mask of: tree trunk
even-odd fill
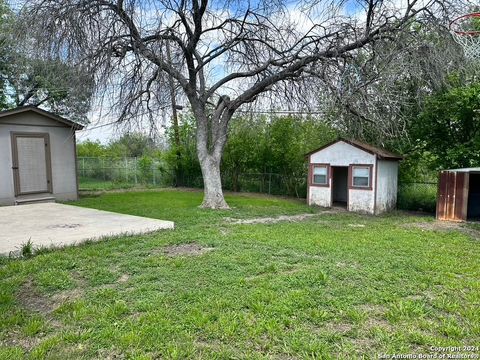
[[[212,209],[229,209],[229,207],[225,201],[222,188],[220,168],[220,159],[215,159],[215,157],[211,155],[207,155],[206,157],[200,157],[200,163],[203,177],[204,187],[204,198],[201,207]]]
[[[197,128],[196,132],[197,148],[197,153],[202,172],[204,187],[204,198],[201,207],[212,209],[230,209],[224,198],[221,179],[220,166],[224,148],[227,138],[227,131],[228,123],[233,113],[232,111],[225,111],[225,103],[229,102],[228,98],[221,98],[211,119],[210,124],[206,114],[205,105],[200,103],[192,96],[190,101],[196,120]]]

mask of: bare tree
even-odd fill
[[[328,116],[337,128],[355,138],[363,138],[370,142],[384,145],[392,141],[399,145],[401,139],[408,143],[408,123],[422,109],[425,99],[433,93],[440,91],[449,86],[451,75],[465,76],[469,71],[464,58],[462,49],[454,41],[447,28],[438,24],[419,24],[413,23],[408,30],[396,37],[396,42],[378,41],[374,46],[361,50],[338,69],[341,74],[333,81],[329,78],[316,78],[316,88],[323,89],[328,95],[330,101],[324,101],[330,111]]]
[[[321,73],[323,69],[378,41],[393,41],[414,18],[421,22],[423,16],[429,16],[437,0],[406,0],[402,8],[396,7],[394,2],[371,0],[361,0],[349,16],[342,1],[300,0],[294,7],[287,1],[277,0],[250,2],[243,1],[167,0],[150,1],[144,0],[31,0],[25,10],[33,22],[40,41],[48,40],[43,46],[50,51],[60,54],[68,61],[86,64],[97,74],[97,83],[105,89],[106,79],[113,79],[118,88],[110,87],[111,94],[117,96],[120,121],[134,118],[144,111],[153,114],[168,100],[168,77],[172,77],[190,104],[197,126],[197,150],[204,181],[204,207],[218,209],[229,208],[223,196],[220,172],[220,162],[227,138],[229,122],[236,111],[245,104],[250,104],[267,92],[288,93],[308,77]],[[171,50],[172,61],[167,61],[167,43]]]

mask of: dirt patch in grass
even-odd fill
[[[204,247],[197,244],[184,244],[180,245],[174,245],[164,248],[163,253],[166,255],[174,257],[177,256],[198,256],[214,250],[214,248]]]
[[[353,328],[352,324],[346,323],[337,323],[331,322],[333,323],[329,323],[325,324],[325,330],[326,330],[331,333],[335,333],[343,335],[351,331]]]
[[[404,226],[414,226],[423,230],[433,231],[438,230],[442,230],[446,231],[453,230],[459,230],[461,227],[460,223],[455,222],[439,221],[434,221],[432,222],[420,222],[411,224],[407,224]]]
[[[116,360],[125,359],[126,355],[119,350],[118,350],[113,347],[109,349],[102,349],[98,350],[97,355],[99,359],[112,360]]]
[[[121,275],[117,281],[119,283],[124,283],[128,281],[130,277],[128,274],[125,274]]]
[[[83,295],[83,291],[79,288],[63,291],[52,296],[51,297],[40,293],[31,279],[21,286],[17,294],[16,298],[19,304],[24,308],[30,311],[45,314],[51,313],[66,301],[77,299]]]
[[[431,301],[435,299],[435,295],[430,291],[424,291],[420,294],[415,294],[409,295],[405,297],[406,300],[417,301]]]
[[[362,327],[368,331],[374,328],[382,328],[386,330],[391,330],[391,325],[385,317],[387,310],[385,306],[376,304],[364,304],[357,307],[357,309],[367,314],[367,317]]]
[[[52,296],[51,298],[53,305],[53,309],[55,309],[65,302],[75,300],[83,296],[84,293],[82,289],[78,288],[74,288],[76,289],[66,290],[68,291],[63,291]]]
[[[390,331],[392,328],[391,324],[386,320],[382,318],[373,317],[369,317],[366,321],[365,324],[365,328],[369,330],[375,328],[381,328]]]
[[[222,236],[227,236],[231,233],[230,229],[229,229],[225,227],[221,227],[220,226],[219,231]]]
[[[338,210],[326,210],[319,213],[313,214],[309,213],[296,215],[283,215],[276,217],[265,217],[246,219],[238,219],[226,218],[225,220],[232,224],[249,224],[247,225],[256,224],[272,224],[280,222],[296,222],[303,221],[307,219],[321,215],[338,213]]]
[[[7,338],[1,341],[0,340],[0,345],[11,347],[19,347],[26,351],[30,351],[46,339],[43,337],[25,337],[17,332],[11,332]]]
[[[352,340],[351,341],[351,345],[352,344],[355,350],[355,351],[359,356],[359,358],[364,358],[365,354],[367,353],[371,353],[374,348],[375,350],[375,342],[373,339],[367,338],[356,338]]]
[[[386,313],[387,311],[386,307],[382,305],[374,304],[362,304],[364,305],[360,305],[356,308],[359,310],[365,312],[369,314],[373,314],[377,315],[378,314],[382,315]]]
[[[345,262],[341,261],[336,263],[336,266],[340,268],[348,268],[359,269],[362,267],[356,262]]]
[[[292,268],[269,271],[262,272],[258,274],[246,277],[245,278],[246,281],[253,281],[253,280],[265,278],[269,276],[273,276],[277,277],[286,276],[292,275],[305,270],[308,269],[305,267],[292,267]]]
[[[34,283],[30,280],[23,284],[20,288],[17,294],[17,299],[21,306],[29,310],[42,313],[52,312],[52,303],[51,299],[47,297],[40,294],[37,289],[33,284]]]
[[[404,227],[415,227],[427,231],[458,231],[471,237],[475,239],[480,240],[480,230],[470,227],[466,224],[461,222],[437,221],[431,222],[423,222],[409,223],[404,225]]]
[[[349,224],[346,226],[350,227],[355,228],[363,228],[367,225],[363,224]]]

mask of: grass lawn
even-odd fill
[[[103,190],[124,189],[133,188],[134,184],[123,182],[117,182],[106,180],[102,180],[93,178],[83,177],[79,177],[79,189],[82,191],[96,191]]]
[[[207,359],[376,358],[379,353],[429,353],[430,346],[480,346],[480,242],[455,229],[432,230],[433,219],[396,213],[388,216],[374,217],[345,213],[322,213],[293,200],[251,195],[228,196],[227,200],[234,210],[218,212],[200,210],[201,192],[159,191],[108,194],[81,199],[77,205],[175,221],[177,229],[142,236],[124,237],[78,247],[42,253],[28,260],[0,260],[0,359],[39,358],[66,359],[86,358],[179,359],[198,358]],[[300,221],[259,224],[237,224],[230,219],[317,213]],[[164,252],[186,242],[206,248],[192,256]]]

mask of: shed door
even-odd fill
[[[15,196],[28,194],[52,192],[49,140],[48,134],[44,133],[12,133],[13,176],[14,178],[15,192]]]
[[[437,218],[440,220],[466,220],[467,216],[468,196],[469,174],[460,172],[451,172],[445,171],[440,173],[437,203]]]

